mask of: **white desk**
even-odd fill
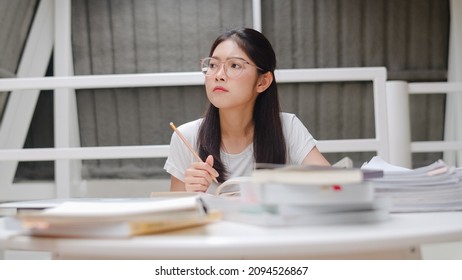
[[[48,251],[53,253],[55,258],[88,259],[242,259],[285,259],[289,258],[340,259],[357,258],[361,259],[376,258],[393,259],[420,258],[419,245],[462,240],[462,212],[444,212],[440,213],[428,213],[394,214],[389,221],[366,224],[270,228],[223,221],[205,226],[158,235],[144,236],[121,240],[40,238],[24,236],[3,236],[3,247],[8,250]]]

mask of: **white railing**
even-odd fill
[[[338,152],[349,152],[374,151],[385,160],[389,160],[389,154],[388,117],[385,85],[386,77],[386,68],[382,67],[365,67],[363,68],[346,68],[302,69],[280,70],[276,73],[277,81],[283,83],[323,82],[371,81],[373,83],[374,105],[375,129],[375,138],[371,139],[354,139],[332,140],[323,140],[318,142],[318,147],[323,153]]]
[[[372,139],[352,139],[319,141],[318,147],[323,152],[342,152],[375,151],[385,160],[389,160],[388,128],[385,89],[386,69],[381,67],[372,67],[368,68],[348,68],[276,70],[277,83],[345,82],[352,81],[371,81],[373,85],[376,137]],[[55,90],[64,88],[77,89],[144,87],[179,86],[191,86],[203,84],[204,78],[200,72],[185,72],[180,73],[129,74],[57,77],[29,78],[0,79],[0,91],[24,90],[28,89]],[[34,161],[57,160],[56,164],[62,159],[103,159],[126,158],[145,158],[166,157],[168,153],[168,145],[152,145],[146,146],[94,147],[70,147],[0,150],[0,161]],[[67,190],[61,193],[71,193]]]
[[[373,82],[376,129],[376,138],[370,139],[319,140],[320,149],[324,152],[342,152],[375,151],[384,158],[388,159],[388,143],[385,90],[386,69],[378,67],[368,68],[345,68],[276,70],[276,78],[279,83],[307,83],[353,81],[369,81]],[[59,77],[4,79],[0,79],[0,91],[31,89],[53,90],[61,88],[83,89],[106,88],[180,86],[202,85],[204,81],[203,75],[199,72],[186,72],[182,73],[129,74]],[[61,153],[65,154],[81,148],[62,149],[62,152],[49,153],[47,149],[36,149],[35,157],[38,158],[43,150],[43,159],[48,155],[49,159],[57,159],[56,156]],[[144,157],[166,157],[166,148],[160,149],[154,147],[153,152]],[[147,151],[145,146],[140,147],[130,146],[129,151],[138,155]],[[96,149],[92,151],[94,159],[103,159],[110,155],[101,153]],[[124,158],[131,157],[130,153],[123,153]],[[115,152],[124,150],[111,147]],[[35,160],[32,156],[23,160]],[[0,151],[0,161],[4,160],[1,153]],[[13,150],[9,150],[9,154],[13,155]],[[50,157],[55,154],[55,158]]]
[[[386,83],[387,85],[387,93],[389,113],[390,159],[402,166],[411,166],[412,153],[435,152],[444,152],[451,151],[458,154],[456,164],[460,166],[462,159],[462,121],[457,116],[454,120],[456,129],[455,134],[457,137],[453,140],[429,141],[411,141],[410,132],[411,131],[409,101],[409,94],[462,94],[462,83],[438,82],[428,82],[410,83],[403,81],[390,81]]]

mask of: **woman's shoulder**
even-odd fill
[[[295,114],[291,113],[281,112],[281,122],[283,129],[284,133],[287,135],[291,135],[294,133],[300,133],[300,131],[304,131],[308,129],[306,127],[303,123]]]
[[[285,118],[288,119],[286,118],[290,119],[295,117],[296,119],[296,115],[292,113],[285,112],[281,112],[280,114],[281,118]]]
[[[198,119],[193,121],[192,121],[182,124],[177,127],[178,130],[184,137],[189,142],[194,146],[197,142],[199,132],[200,124],[202,123],[202,119]],[[173,132],[171,138],[170,146],[174,147],[185,147],[180,137],[177,133]]]
[[[281,121],[283,125],[286,124],[291,124],[295,121],[300,122],[299,118],[294,114],[293,113],[281,112],[280,115]]]
[[[182,124],[178,127],[178,129],[183,130],[197,130],[200,126],[203,120],[201,117],[200,119],[198,119]]]
[[[186,137],[189,139],[194,136],[197,135],[198,132],[201,124],[203,120],[201,117],[200,119],[194,120],[183,124],[179,126],[178,125],[178,130]]]

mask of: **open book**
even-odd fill
[[[103,202],[73,201],[65,202],[58,206],[36,213],[18,215],[18,220],[28,231],[30,235],[45,236],[70,237],[84,238],[129,237],[135,235],[148,234],[204,224],[221,218],[219,213],[208,211],[199,196],[190,194],[192,196],[159,200],[155,199],[143,201],[125,202]]]
[[[236,196],[240,194],[240,191],[241,187],[247,184],[251,183],[251,177],[247,176],[243,176],[241,177],[237,177],[231,178],[219,185],[215,191],[215,195],[220,196]]]

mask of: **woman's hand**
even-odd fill
[[[184,184],[185,182],[185,190],[188,191],[201,192],[205,192],[213,181],[216,181],[216,179],[219,175],[217,171],[213,167],[214,159],[213,161],[213,156],[209,155],[205,162],[195,162],[186,170]]]

